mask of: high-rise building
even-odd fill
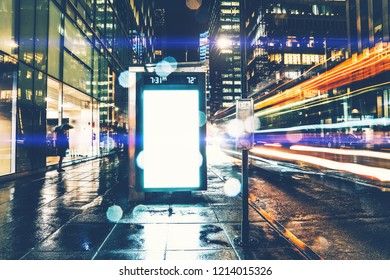
[[[206,91],[207,103],[207,112],[209,115],[210,111],[210,76],[209,57],[210,59],[209,52],[210,46],[209,39],[209,35],[208,31],[205,32],[200,34],[199,39],[199,56],[200,62],[204,64],[206,73],[205,78]]]
[[[362,53],[363,50],[374,47],[377,43],[390,41],[389,12],[389,1],[385,0],[369,0],[365,1],[361,0],[347,0],[348,35],[349,43],[349,49],[350,53]]]
[[[212,86],[210,90],[210,114],[212,115],[220,109],[227,108],[235,104],[235,100],[241,98],[241,66],[240,37],[240,2],[237,0],[236,1],[216,0],[211,12],[211,18],[209,27],[210,47],[210,82]]]
[[[199,50],[200,60],[201,62],[205,62],[209,60],[209,33],[207,32],[203,32],[205,33],[201,33],[199,39]]]
[[[332,61],[344,59],[347,42],[346,37],[346,30],[345,1],[306,0],[282,1],[256,0],[247,2],[248,10],[247,17],[248,47],[248,64],[247,75],[250,94],[262,94],[284,82],[296,80],[307,70],[317,64],[324,64],[327,59],[334,57],[326,64],[327,68],[331,66]],[[311,71],[311,75],[316,75],[315,71]],[[321,71],[319,66],[318,71]]]
[[[167,33],[166,16],[165,9],[163,8],[156,8],[154,11],[154,25],[153,23],[154,29],[155,41],[154,45],[155,51],[155,57],[156,61],[160,61],[166,56],[167,48]]]
[[[351,75],[349,89],[352,92],[360,92],[359,97],[350,98],[350,103],[355,112],[355,116],[362,119],[380,119],[384,120],[381,126],[371,126],[370,129],[373,133],[375,141],[379,143],[382,136],[390,139],[390,126],[388,121],[390,116],[390,89],[389,85],[390,79],[390,67],[388,67],[390,59],[390,9],[390,0],[347,0],[348,38],[351,61],[355,63],[355,74]]]
[[[57,162],[54,143],[53,129],[58,125],[68,123],[74,127],[69,132],[70,147],[66,160],[71,161],[103,155],[120,146],[119,133],[127,129],[127,90],[118,81],[119,75],[131,65],[147,63],[153,61],[153,25],[151,21],[154,1],[129,0],[7,0],[0,3],[0,179],[7,175],[33,172],[39,170],[43,170]]]

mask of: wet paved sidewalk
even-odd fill
[[[67,167],[64,173],[59,174],[53,170],[34,178],[25,178],[0,184],[0,259],[43,259],[48,260],[79,259],[83,260],[100,259],[107,260],[111,259],[124,260],[130,259],[153,260],[219,260],[258,259],[275,260],[306,259],[303,255],[280,235],[256,212],[250,208],[250,236],[258,240],[257,246],[243,248],[235,245],[233,239],[241,234],[241,198],[227,198],[223,192],[224,182],[209,169],[208,174],[208,191],[179,194],[173,193],[148,194],[144,202],[131,204],[127,201],[128,193],[128,161],[123,155],[119,155],[90,161]]]

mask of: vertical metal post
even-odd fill
[[[249,241],[249,230],[248,207],[248,150],[243,148],[242,153],[242,176],[241,180],[242,188],[242,219],[241,238],[241,242],[242,246],[246,246]],[[246,0],[240,0],[240,40],[241,62],[241,98],[246,98],[247,94],[247,90],[246,85],[247,85],[246,74],[247,65],[246,60],[246,40],[247,42],[246,34],[246,19],[245,15],[246,11]]]
[[[240,45],[241,67],[241,98],[246,98],[247,96],[247,81],[246,77],[247,67],[247,62],[246,58],[247,52],[246,50],[247,46],[246,41],[247,43],[246,32],[246,23],[245,25],[246,19],[245,15],[246,11],[246,0],[241,0],[240,3]]]
[[[249,211],[248,202],[249,198],[248,169],[248,160],[249,148],[242,148],[242,174],[241,178],[242,190],[242,211],[241,232],[241,236],[236,238],[235,238],[234,242],[238,245],[243,247],[256,246],[257,240],[249,237]],[[245,99],[247,96],[247,79],[246,75],[247,69],[246,50],[247,46],[246,27],[246,15],[245,17],[246,9],[246,0],[240,0],[240,38],[241,60],[241,98]],[[253,109],[253,102],[252,105],[252,111]]]
[[[241,232],[241,242],[242,246],[245,246],[249,244],[249,218],[248,211],[249,213],[248,204],[249,193],[248,180],[248,150],[244,149],[243,151],[242,149],[242,174],[241,178],[242,184],[242,211]]]

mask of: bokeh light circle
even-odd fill
[[[121,207],[117,205],[112,205],[114,206],[110,206],[107,211],[106,214],[107,219],[112,222],[117,222],[121,219],[123,215],[123,211]]]
[[[241,184],[239,180],[234,178],[231,178],[226,181],[224,185],[224,192],[226,196],[231,197],[236,197],[241,191]]]
[[[164,78],[168,76],[174,71],[169,62],[168,62],[164,60],[157,63],[155,70],[156,74],[161,77]]]
[[[177,67],[177,62],[175,58],[171,56],[164,58],[162,61],[158,62],[155,68],[155,71],[157,75],[163,78],[165,78],[171,74],[172,72],[176,71]]]
[[[199,111],[199,126],[202,127],[207,123],[207,117],[205,113],[201,111]]]
[[[136,159],[136,163],[137,165],[140,169],[144,169],[144,151],[141,151],[138,155]]]
[[[188,8],[192,10],[196,10],[200,8],[202,4],[202,0],[186,0],[186,4]]]
[[[258,118],[256,117],[247,117],[244,123],[245,131],[248,132],[253,132],[257,130],[260,126],[260,122]]]
[[[127,70],[125,71],[124,71],[119,75],[118,80],[119,84],[124,88],[128,88],[130,87],[129,82],[130,84],[129,79],[129,71]]]
[[[237,119],[232,119],[234,120],[229,121],[227,125],[227,133],[232,137],[238,137],[244,134],[244,124],[241,120]]]

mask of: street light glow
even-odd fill
[[[225,49],[230,48],[232,45],[232,40],[228,38],[224,37],[222,37],[217,40],[217,44],[218,48],[222,50]]]

